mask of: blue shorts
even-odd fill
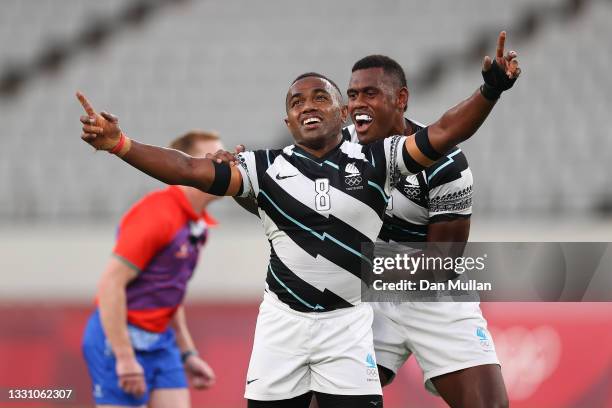
[[[98,310],[89,319],[85,330],[82,347],[83,352],[93,385],[93,394],[96,404],[105,405],[139,406],[147,404],[151,391],[156,389],[171,388],[187,388],[187,382],[186,377],[180,357],[180,352],[176,344],[174,332],[171,328],[162,333],[152,333],[128,324],[128,330],[136,358],[143,367],[147,388],[145,393],[140,399],[124,392],[119,386],[115,367],[116,359],[102,329]]]

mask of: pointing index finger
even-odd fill
[[[502,31],[499,35],[497,43],[497,46],[496,57],[502,59],[504,54],[504,49],[506,37],[506,32]]]
[[[79,101],[86,112],[91,118],[95,117],[95,111],[87,99],[81,92],[77,92],[76,95]]]

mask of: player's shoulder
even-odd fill
[[[406,122],[411,125],[412,131],[413,134],[425,128],[427,126],[426,125],[413,119],[405,118]]]
[[[155,190],[146,194],[128,209],[121,220],[121,224],[125,224],[125,223],[135,219],[149,219],[151,223],[165,220],[174,211],[181,208],[174,197],[171,190],[172,186],[167,188]]]
[[[283,151],[292,146],[289,146],[282,149],[263,149],[251,150],[238,154],[238,161],[244,166],[255,166],[259,169],[264,169],[272,165],[277,157],[283,153]]]
[[[431,166],[424,170],[430,190],[438,186],[459,180],[472,182],[470,177],[472,177],[467,158],[463,151],[460,148],[456,147]]]

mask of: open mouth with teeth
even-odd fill
[[[362,133],[366,131],[374,120],[370,115],[366,114],[357,114],[353,116],[353,121],[355,125],[357,133]]]
[[[320,118],[316,117],[308,117],[302,120],[302,125],[307,129],[314,129],[318,127],[321,123],[322,121]]]

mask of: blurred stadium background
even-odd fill
[[[304,71],[318,71],[329,75],[345,88],[353,62],[370,53],[391,55],[406,68],[411,94],[408,115],[426,124],[480,85],[480,58],[494,52],[496,34],[502,29],[508,30],[508,48],[518,50],[524,76],[504,98],[474,139],[463,145],[475,177],[475,201],[471,241],[612,241],[612,185],[607,164],[612,157],[610,126],[612,43],[612,0],[433,0],[428,2],[401,0],[221,1],[173,0],[0,0],[0,268],[0,389],[15,388],[73,388],[73,401],[57,405],[90,406],[89,381],[80,354],[80,338],[85,320],[92,309],[96,283],[112,247],[115,228],[121,213],[143,194],[161,185],[79,141],[80,107],[73,96],[76,89],[84,91],[96,106],[118,114],[126,132],[139,140],[160,145],[192,128],[218,129],[228,149],[241,142],[251,148],[287,145],[291,140],[284,127],[284,95],[291,80]],[[612,304],[521,304],[499,303],[483,305],[496,341],[512,403],[516,407],[612,407]],[[190,287],[187,310],[191,328],[202,353],[218,372],[218,384],[213,390],[192,394],[194,406],[229,408],[244,406],[242,396],[258,302],[262,292],[268,248],[258,221],[225,198],[210,210],[222,223],[212,235]],[[386,395],[386,407],[439,407],[442,403],[424,392],[420,372],[413,361],[404,368]],[[10,404],[2,395],[0,406]]]

